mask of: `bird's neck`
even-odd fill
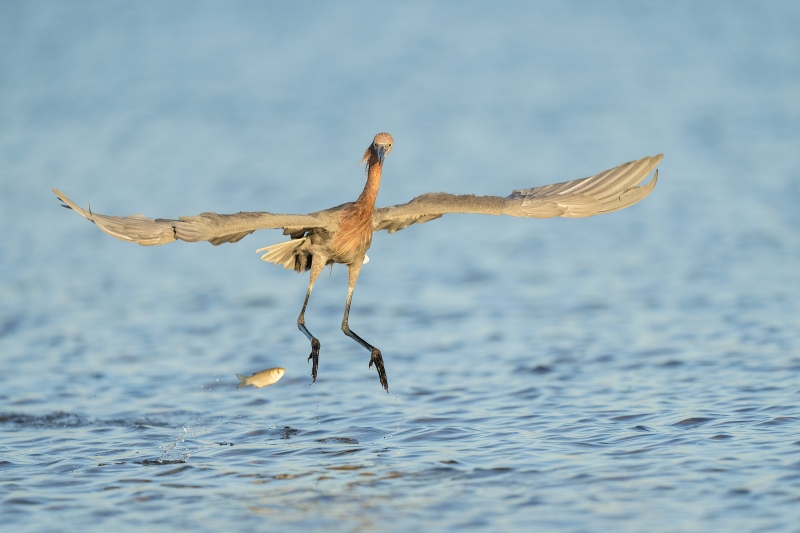
[[[361,208],[366,210],[372,212],[375,204],[380,185],[382,170],[382,165],[377,159],[376,155],[372,154],[368,162],[367,179],[364,189],[358,198],[355,203]]]

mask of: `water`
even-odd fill
[[[800,519],[800,210],[799,9],[786,3],[534,3],[268,4],[4,2],[0,8],[0,361],[0,511],[7,527],[22,531],[271,528],[356,531],[491,529],[709,531],[796,530]],[[319,380],[310,386],[307,340],[294,327],[308,279],[259,261],[253,250],[284,239],[278,232],[259,232],[234,245],[181,244],[145,249],[112,239],[60,207],[48,189],[57,187],[97,212],[161,216],[245,210],[305,212],[352,200],[364,183],[357,162],[373,135],[386,129],[395,138],[378,204],[400,203],[428,190],[490,194],[588,175],[632,159],[664,151],[660,184],[645,202],[623,212],[582,220],[528,220],[456,215],[375,239],[355,295],[350,326],[384,352],[391,394],[383,392],[365,351],[338,331],[347,285],[342,267],[319,279],[306,319],[322,343]],[[235,373],[250,373],[283,365],[287,376],[270,388],[237,390]]]

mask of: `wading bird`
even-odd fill
[[[113,237],[147,246],[164,244],[178,240],[190,242],[207,241],[215,245],[237,242],[258,229],[282,229],[290,240],[259,249],[263,260],[300,272],[310,271],[310,281],[297,324],[311,343],[312,381],[317,377],[320,343],[306,327],[304,316],[315,281],[327,264],[340,263],[348,267],[348,292],[341,327],[344,333],[371,352],[369,367],[375,364],[381,384],[388,393],[388,383],[381,352],[350,329],[348,319],[354,288],[375,232],[386,229],[390,233],[439,218],[448,213],[467,213],[539,218],[562,217],[586,217],[622,209],[639,201],[652,191],[657,182],[658,171],[647,185],[638,186],[658,165],[664,155],[652,156],[629,162],[587,178],[515,191],[506,197],[426,193],[404,204],[375,209],[375,203],[381,180],[383,164],[393,145],[393,138],[387,133],[378,133],[361,160],[366,166],[366,185],[356,201],[308,214],[276,214],[265,212],[246,212],[224,215],[209,212],[176,219],[151,219],[139,214],[122,217],[102,215],[81,208],[57,189],[52,190],[63,203]]]

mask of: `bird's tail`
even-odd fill
[[[310,243],[308,237],[302,237],[297,239],[293,239],[256,250],[257,253],[265,252],[261,257],[262,260],[282,266],[287,269],[293,269],[299,272],[307,270],[310,265],[310,259],[311,255],[307,248]]]
[[[240,374],[236,374],[236,375],[239,380],[239,384],[238,382],[237,388],[241,388],[246,386],[247,376],[242,375]]]

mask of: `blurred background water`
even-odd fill
[[[281,527],[367,531],[491,529],[709,531],[797,530],[800,519],[800,182],[800,5],[787,2],[291,2],[0,2],[0,354],[0,512],[6,527],[27,531],[169,528],[204,531]],[[234,245],[184,244],[143,248],[112,239],[59,205],[49,188],[57,187],[97,212],[172,217],[208,211],[308,212],[355,199],[364,184],[360,155],[379,130],[395,136],[377,204],[402,203],[425,191],[506,195],[516,189],[587,176],[629,160],[662,152],[661,179],[652,196],[629,210],[590,219],[527,220],[455,215],[394,234],[377,234],[355,295],[350,325],[384,352],[392,394],[382,391],[366,352],[339,331],[347,285],[343,267],[319,279],[307,315],[308,326],[322,341],[319,381],[310,387],[307,341],[295,326],[308,278],[261,262],[253,250],[285,239],[279,232],[259,232]],[[286,367],[286,377],[267,389],[236,389],[235,373],[251,373],[272,366]]]

